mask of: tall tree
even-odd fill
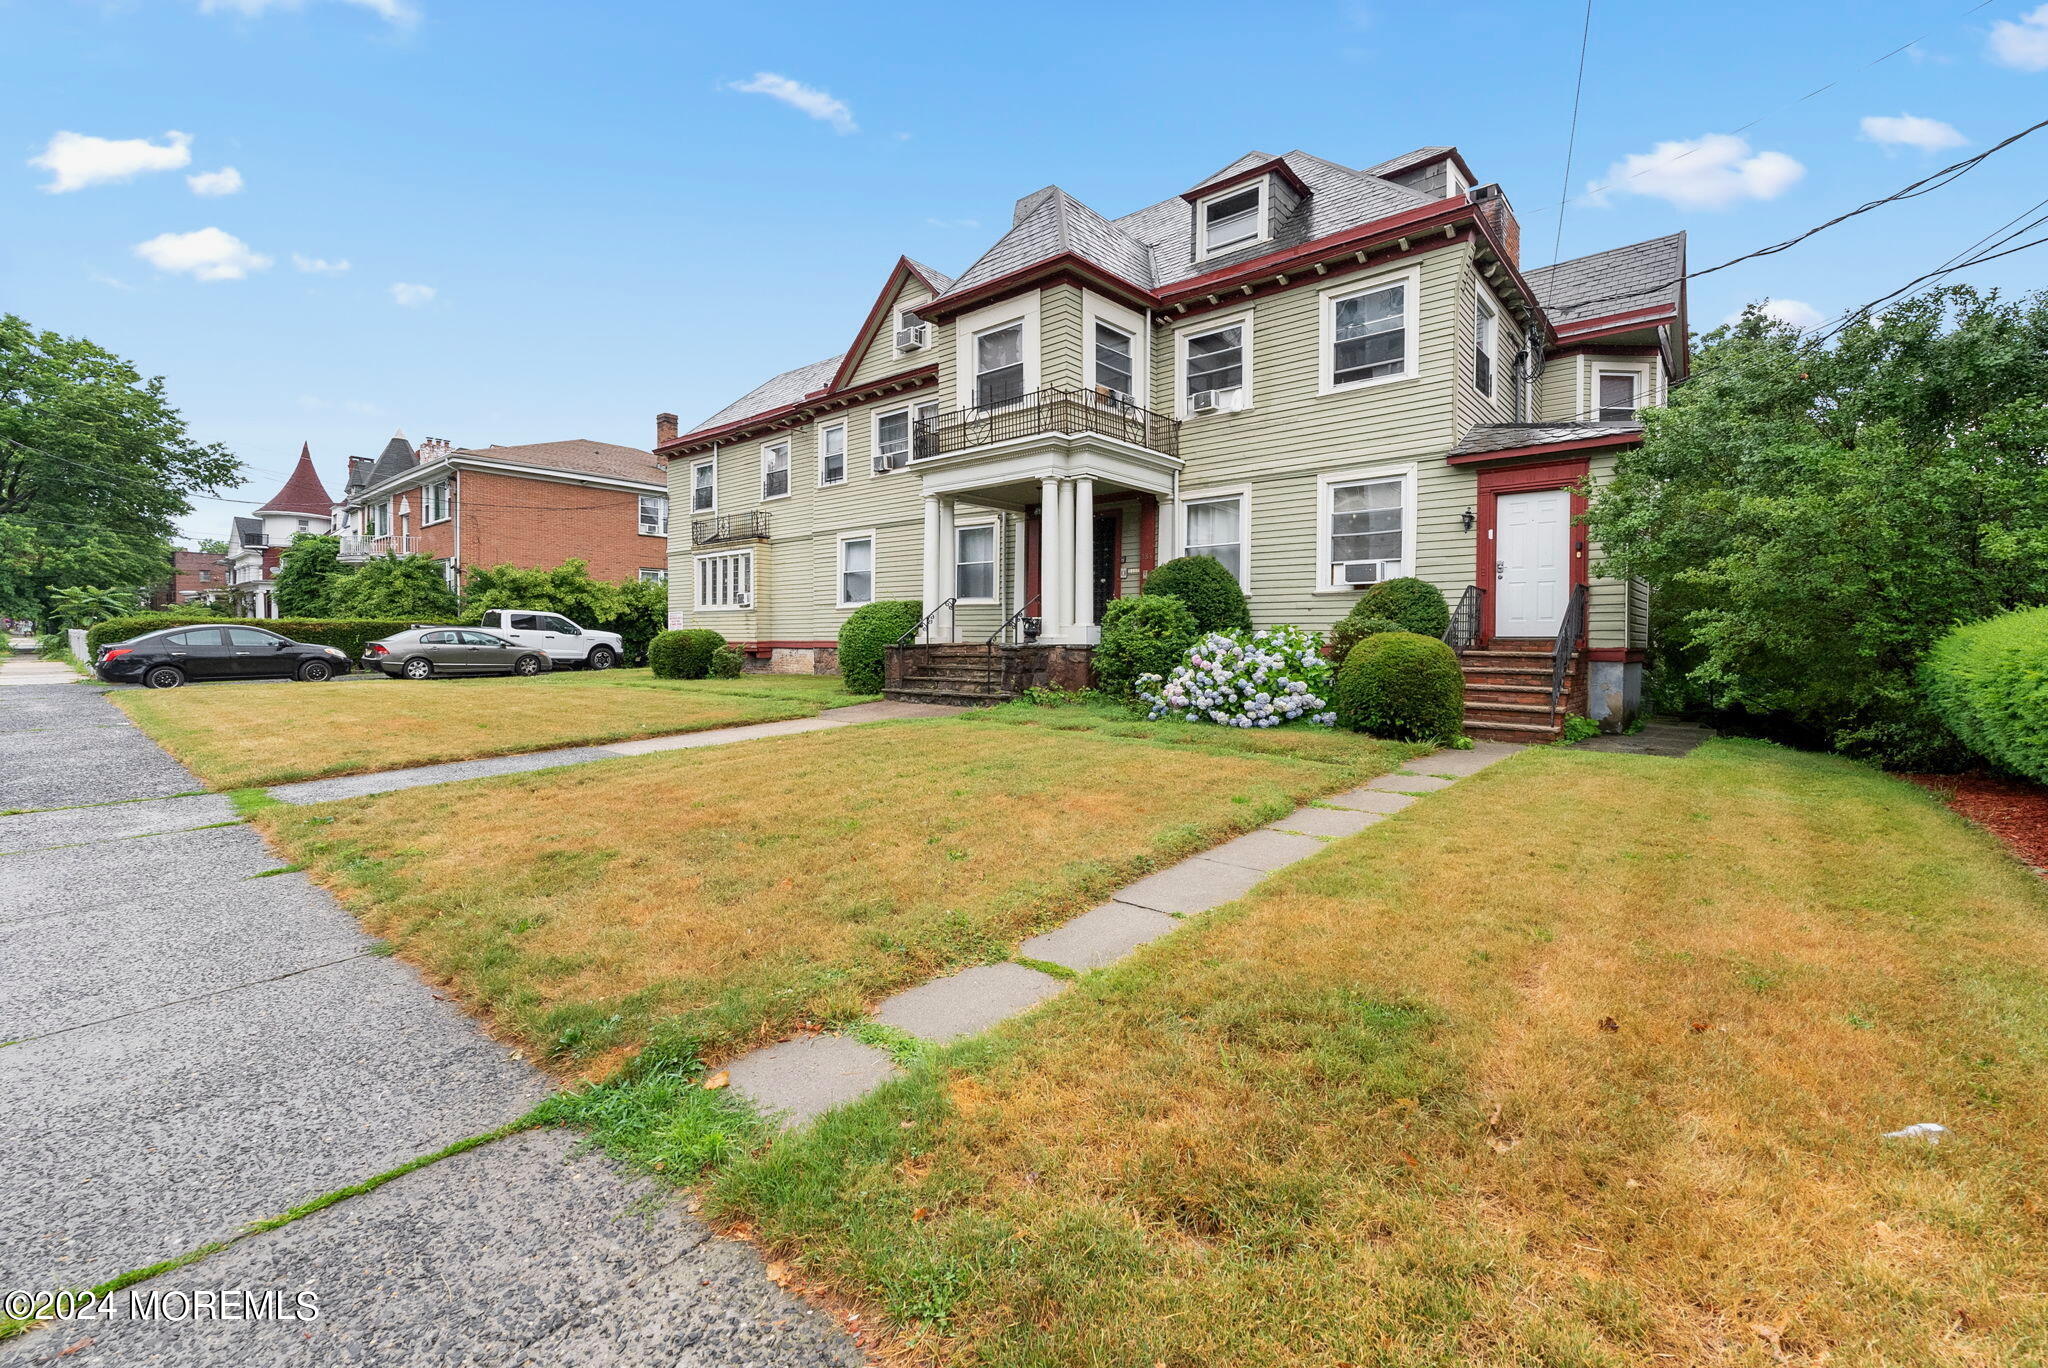
[[[195,444],[165,396],[161,378],[144,378],[130,363],[84,339],[33,330],[23,318],[0,315],[0,613],[34,615],[45,610],[53,590],[91,586],[140,589],[168,578],[174,519],[191,511],[190,498],[239,483],[238,462],[223,446]]]
[[[202,538],[197,541],[196,550],[204,554],[224,556],[228,555],[228,547],[225,539],[217,538]]]
[[[335,617],[452,621],[457,611],[457,597],[447,584],[440,561],[424,555],[386,556],[366,562],[352,572],[329,580],[326,610]]]
[[[330,612],[330,591],[336,579],[350,573],[339,562],[340,538],[334,535],[298,533],[281,555],[274,583],[274,599],[278,615],[287,618],[315,618]]]
[[[1702,339],[1689,382],[1674,389],[1668,408],[1647,412],[1644,447],[1625,455],[1589,510],[1589,530],[1605,549],[1604,572],[1650,582],[1663,688],[1678,701],[1749,714],[1843,751],[1903,767],[1940,765],[1958,757],[1952,738],[1924,704],[1914,673],[1922,654],[1953,625],[2048,601],[2048,293],[2011,300],[1952,286],[1908,299],[1823,346],[1754,312]]]

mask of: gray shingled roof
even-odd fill
[[[1546,423],[1515,423],[1478,425],[1469,430],[1452,450],[1451,455],[1471,455],[1565,442],[1579,441],[1622,433],[1641,434],[1641,422],[1550,422]]]
[[[246,538],[252,536],[257,539],[255,545],[260,546],[264,528],[263,520],[259,517],[234,516],[233,523],[235,538],[231,551],[239,548],[244,544]]]
[[[829,385],[846,354],[842,353],[776,376],[696,425],[689,433],[717,427],[794,403],[807,394]]]
[[[1054,185],[1029,196],[1020,205],[1021,216],[1014,226],[942,293],[957,294],[1049,258],[1070,252],[1126,280],[1148,287],[1153,269],[1145,246],[1116,228],[1095,211]]]
[[[1523,272],[1554,326],[1660,305],[1676,305],[1680,295],[1680,280],[1686,272],[1686,239],[1683,231]]]
[[[473,456],[481,459],[553,471],[583,474],[662,485],[666,479],[661,465],[644,449],[586,439],[574,439],[508,446],[494,444],[484,448],[460,448],[450,456]]]
[[[401,433],[395,433],[384,448],[369,471],[366,482],[371,487],[410,469],[417,464],[417,456],[412,446]]]
[[[936,293],[943,293],[952,286],[954,278],[943,273],[921,262],[905,257],[911,267],[928,281]]]
[[[1434,146],[1416,149],[1397,157],[1365,169],[1363,174],[1379,177],[1394,176],[1418,164],[1454,151],[1452,146]]]

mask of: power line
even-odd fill
[[[0,440],[17,449],[49,460],[76,467],[100,478],[120,478],[143,483],[160,492],[164,491],[163,485],[138,472],[112,467],[97,466],[90,463],[48,452],[21,442],[11,437],[0,435]],[[225,502],[256,505],[264,501],[235,498],[218,494],[197,492],[190,491],[190,496]]]
[[[1561,183],[1554,237],[1552,264],[1556,264],[1560,257],[1562,233],[1571,180],[1590,28],[1593,0],[1586,0],[1568,136],[1567,151]]]

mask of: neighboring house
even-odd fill
[[[210,599],[227,591],[230,584],[230,562],[227,557],[197,550],[175,549],[172,554],[172,573],[170,578],[150,592],[149,607],[163,608]]]
[[[299,532],[326,533],[332,524],[333,501],[315,472],[308,445],[304,444],[293,473],[282,488],[251,516],[235,516],[228,549],[229,583],[240,611],[251,617],[276,618],[274,590],[279,555]]]
[[[1182,553],[1215,556],[1244,583],[1256,623],[1329,628],[1370,583],[1415,574],[1436,583],[1459,609],[1476,719],[1500,735],[1554,735],[1550,650],[1568,619],[1586,626],[1566,647],[1578,707],[1614,725],[1637,708],[1648,599],[1641,587],[1590,575],[1597,552],[1574,520],[1620,450],[1640,443],[1639,413],[1687,370],[1682,234],[1524,271],[1517,224],[1499,186],[1479,183],[1455,148],[1436,146],[1358,171],[1303,153],[1246,155],[1174,198],[1111,221],[1052,186],[1018,200],[1011,230],[956,279],[902,258],[845,353],[778,376],[683,434],[662,414],[656,443],[678,511],[670,543],[671,622],[712,626],[780,669],[823,662],[848,611],[872,599],[917,599],[934,612],[922,639],[931,644],[1029,641],[1056,661],[1093,642],[1106,600],[1135,592],[1154,564]],[[1004,674],[1011,683],[1044,674],[1035,666]]]
[[[343,560],[358,561],[382,554],[422,554],[439,559],[451,586],[458,587],[466,570],[503,564],[549,569],[572,557],[585,560],[593,577],[606,580],[666,578],[667,498],[664,470],[646,450],[581,439],[514,446],[456,449],[443,439],[426,439],[416,451],[401,432],[394,435],[376,459],[352,458],[336,516]]]

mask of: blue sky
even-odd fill
[[[957,273],[996,238],[1016,198],[1054,181],[1111,217],[1176,194],[1247,150],[1304,150],[1360,167],[1423,144],[1456,143],[1481,178],[1502,181],[1523,222],[1525,266],[1551,260],[1583,6],[1576,4],[1061,4],[1014,7],[671,4],[640,0],[0,0],[12,57],[0,124],[12,155],[0,169],[0,305],[43,327],[88,336],[163,377],[198,438],[226,442],[251,468],[246,497],[267,496],[305,439],[331,483],[350,454],[374,454],[394,427],[481,447],[579,436],[648,446],[659,409],[695,422],[773,373],[841,350],[899,252]],[[1854,7],[1740,2],[1689,8],[1595,1],[1563,256],[1686,228],[1696,269],[1788,235],[2013,133],[2048,110],[2048,3],[1875,1]],[[1766,295],[1830,314],[1891,290],[2021,211],[2048,187],[2048,130],[1938,193],[1864,217],[1796,250],[1705,278],[1692,292],[1696,328]],[[1970,280],[2019,289],[2040,280],[2048,248],[1981,268]],[[219,535],[235,506],[207,501],[185,522],[188,535]]]

